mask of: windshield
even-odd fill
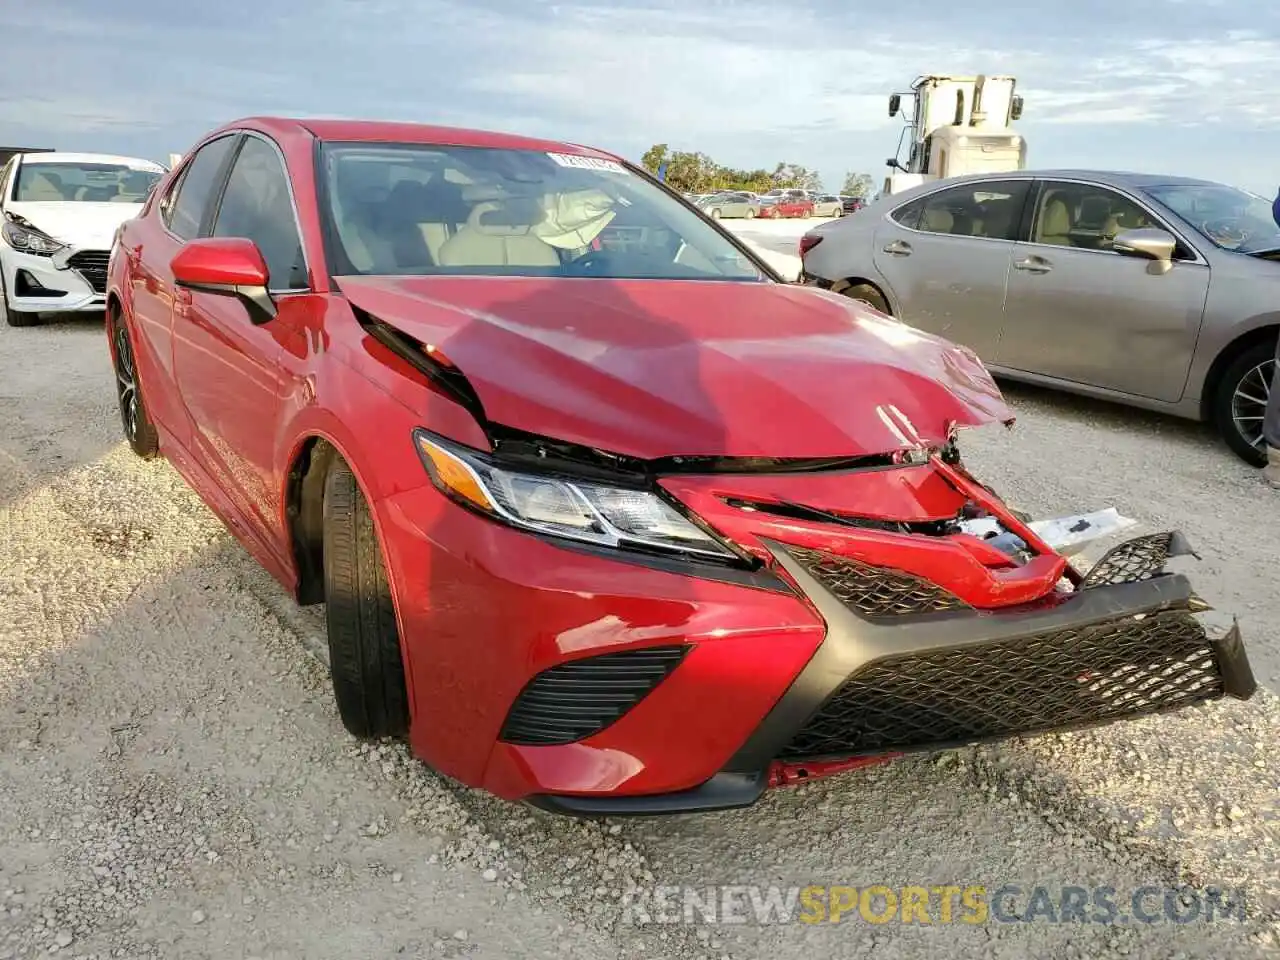
[[[1145,191],[1177,214],[1199,233],[1221,248],[1243,253],[1270,251],[1280,247],[1280,230],[1272,214],[1272,202],[1254,194],[1222,184],[1176,184],[1147,187]]]
[[[115,163],[33,162],[19,165],[11,199],[18,202],[115,202],[140,204],[144,201],[149,190],[162,175],[158,170]]]
[[[326,213],[337,274],[542,276],[760,281],[767,278],[729,239],[655,185],[613,161],[537,151],[454,146],[327,143],[321,149],[322,174],[327,196]]]

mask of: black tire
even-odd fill
[[[112,356],[118,403],[124,435],[134,453],[144,460],[154,459],[160,452],[158,434],[147,413],[136,367],[136,357],[126,323],[115,311],[110,311],[107,318],[112,339]]]
[[[865,301],[881,313],[892,317],[892,313],[886,298],[876,287],[870,284],[864,283],[860,284],[852,284],[843,288],[838,292],[852,299]]]
[[[1265,377],[1269,369],[1274,370],[1275,345],[1265,341],[1245,349],[1230,362],[1223,372],[1212,399],[1212,421],[1215,428],[1235,454],[1252,465],[1260,467],[1266,464],[1265,448],[1261,440],[1261,420],[1246,419],[1247,428],[1257,427],[1257,434],[1243,432],[1237,416],[1248,418],[1262,416],[1265,404],[1252,402],[1246,397],[1254,397],[1265,401],[1266,393],[1261,391],[1262,383],[1258,377]],[[1280,389],[1272,373],[1271,389]],[[1236,398],[1239,390],[1244,396]]]
[[[10,309],[7,290],[4,283],[2,270],[0,272],[0,293],[4,300],[4,312],[7,325],[14,327],[27,327],[36,325],[41,321],[40,313],[18,311]]]
[[[327,627],[331,677],[340,718],[345,728],[356,737],[369,739],[404,736],[409,726],[408,700],[395,609],[371,512],[350,468],[341,459],[335,459],[326,477],[323,505],[323,560]]]

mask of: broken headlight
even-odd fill
[[[695,555],[723,561],[734,561],[741,558],[722,541],[692,521],[654,492],[501,466],[476,451],[440,439],[420,430],[414,433],[414,442],[435,486],[449,496],[500,521],[525,530],[608,547]]]
[[[8,245],[14,250],[39,256],[50,256],[67,245],[51,238],[39,231],[10,221],[0,226],[0,233]]]

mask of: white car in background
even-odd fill
[[[98,154],[52,152],[21,154],[13,156],[0,174],[0,291],[4,301],[5,320],[12,326],[35,325],[43,313],[104,311],[107,267],[114,234],[121,223],[137,215],[152,187],[166,171],[162,165],[144,159]]]

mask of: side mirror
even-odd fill
[[[889,117],[895,117],[898,113],[900,108],[901,100],[900,95],[895,93],[890,96],[889,101]]]
[[[1112,243],[1113,249],[1127,255],[1142,257],[1152,261],[1150,272],[1157,273],[1166,273],[1172,266],[1172,260],[1177,244],[1176,238],[1167,231],[1156,228],[1140,228],[1122,231],[1116,235]]]
[[[243,238],[197,238],[184,244],[172,260],[170,266],[176,285],[191,290],[237,297],[243,301],[254,324],[263,324],[275,317],[277,310],[268,290],[268,270],[261,253],[254,242]]]
[[[1014,96],[1011,101],[1010,116],[1011,120],[1016,121],[1020,119],[1022,115],[1024,102],[1022,96]]]

